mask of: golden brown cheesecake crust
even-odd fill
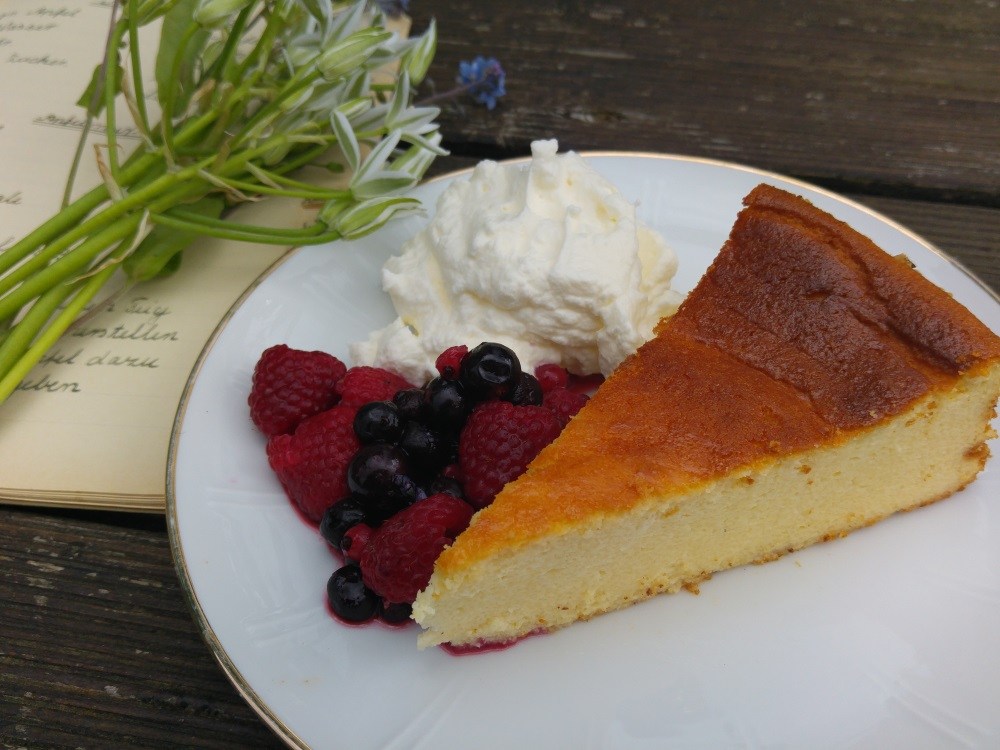
[[[960,374],[982,368],[1000,358],[1000,339],[954,299],[856,231],[801,198],[763,184],[750,193],[723,250],[675,315],[661,324],[655,337],[624,362],[552,445],[543,450],[522,477],[499,494],[437,562],[436,572],[446,574],[506,548],[512,548],[597,515],[625,512],[654,495],[691,488],[726,473],[763,464],[777,456],[837,443],[898,413],[933,390],[952,387]]]

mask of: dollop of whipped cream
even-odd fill
[[[676,310],[682,296],[670,288],[678,259],[659,234],[637,220],[635,206],[573,151],[559,155],[556,140],[534,141],[528,165],[503,165],[487,160],[476,166],[469,179],[454,181],[439,198],[433,220],[382,267],[382,283],[400,317],[350,349],[355,363],[389,368],[418,385],[435,375],[435,357],[450,346],[496,341],[515,350],[526,373],[543,363],[556,363],[577,374],[609,373],[651,336],[658,321]]]

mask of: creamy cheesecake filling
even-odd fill
[[[458,645],[511,640],[540,629],[551,630],[706,578],[716,571],[775,557],[870,524],[901,510],[908,510],[948,496],[973,480],[989,456],[984,442],[995,434],[988,427],[1000,389],[1000,363],[961,375],[950,390],[934,389],[905,411],[873,427],[844,433],[834,445],[756,462],[745,469],[667,499],[653,496],[628,512],[600,514],[513,550],[500,550],[447,577],[435,577],[414,603],[413,618],[426,629],[418,641],[422,647],[447,642]]]

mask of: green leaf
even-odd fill
[[[367,111],[372,107],[372,103],[370,97],[366,97],[345,101],[336,106],[336,111],[341,113],[350,120],[362,114]]]
[[[345,38],[356,32],[361,26],[366,3],[362,0],[341,11],[331,20],[325,34],[327,39],[334,42]]]
[[[413,132],[405,132],[402,136],[402,140],[417,146],[426,151],[439,156],[446,156],[450,153],[440,145],[441,139],[440,133],[435,129],[429,137]],[[394,166],[393,168],[399,168]]]
[[[193,19],[200,25],[211,28],[224,25],[230,18],[249,4],[253,0],[198,0],[193,12]]]
[[[180,0],[164,17],[161,30],[160,41],[155,63],[155,76],[158,89],[157,94],[162,107],[173,93],[174,113],[180,113],[185,110],[196,89],[198,66],[202,51],[210,39],[210,31],[200,27],[193,31],[193,14],[199,0]],[[173,67],[179,54],[180,64],[175,80]]]
[[[354,77],[350,80],[348,88],[345,94],[345,98],[351,99],[366,98],[370,97],[371,76],[369,71],[362,70],[355,73]]]
[[[383,197],[366,200],[341,212],[333,221],[332,227],[346,239],[355,239],[366,235],[380,228],[392,218],[398,215],[418,211],[420,207],[420,201],[414,198],[402,197]]]
[[[347,117],[340,111],[334,110],[330,116],[331,126],[337,138],[339,146],[345,157],[352,172],[356,172],[360,162],[360,147],[356,137]]]
[[[197,233],[164,226],[157,224],[130,255],[124,260],[122,267],[129,279],[136,281],[146,281],[171,274],[179,268],[182,251],[186,248],[198,237]],[[207,196],[193,203],[187,204],[183,207],[188,211],[212,218],[219,218],[225,206],[224,200],[217,196]]]
[[[390,102],[389,110],[386,116],[386,122],[388,127],[393,128],[398,127],[393,123],[402,115],[410,101],[410,81],[408,73],[404,70],[397,80],[393,96]]]
[[[386,117],[386,123],[388,127],[401,130],[404,134],[411,133],[421,134],[436,129],[437,125],[434,122],[440,114],[440,109],[436,107],[411,107],[395,117]]]
[[[381,170],[399,142],[401,134],[397,131],[389,134],[371,151],[363,163],[356,171],[351,183],[352,189],[356,185],[363,183],[371,175]]]
[[[332,17],[332,7],[330,3],[319,0],[300,0],[301,4],[312,17],[317,21],[324,24],[328,24]]]
[[[352,204],[351,199],[335,199],[325,203],[318,213],[318,220],[326,224],[328,228],[332,228],[337,220]]]
[[[139,5],[137,17],[137,25],[143,26],[166,15],[181,0],[146,0]],[[128,13],[127,6],[125,12]]]
[[[103,112],[105,101],[105,83],[104,68],[103,63],[96,66],[87,87],[76,103],[79,106],[86,110],[90,116],[97,117]],[[115,66],[116,75],[114,83],[115,95],[121,92],[122,68],[119,56],[119,64]]]
[[[409,174],[416,180],[421,179],[438,154],[443,151],[446,156],[447,151],[440,147],[441,137],[440,133],[435,131],[428,139],[421,138],[422,143],[414,145],[408,149],[392,163],[392,169]]]
[[[436,22],[432,19],[428,28],[419,38],[418,42],[407,52],[402,61],[403,68],[408,73],[413,84],[417,85],[424,79],[436,52],[437,40]]]
[[[380,45],[392,37],[392,33],[376,28],[367,28],[358,31],[341,41],[325,49],[317,56],[315,65],[326,80],[335,80],[349,73],[364,64],[374,53]]]
[[[362,183],[355,185],[351,188],[352,194],[359,199],[374,198],[407,189],[415,184],[415,180],[410,173],[387,170],[372,175]]]

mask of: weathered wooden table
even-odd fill
[[[493,112],[472,104],[449,105],[442,117],[445,142],[454,156],[438,161],[436,172],[466,166],[479,159],[524,156],[532,139],[557,136],[563,148],[664,152],[720,158],[784,173],[839,191],[905,224],[975,272],[993,291],[1000,291],[1000,10],[995,2],[943,3],[923,0],[871,3],[843,0],[820,3],[766,0],[650,2],[483,2],[416,0],[410,5],[417,32],[436,15],[441,43],[431,74],[439,89],[451,87],[458,61],[479,54],[497,56],[506,68],[508,94]],[[203,643],[185,603],[171,559],[165,523],[162,517],[0,507],[0,746],[5,748],[108,747],[278,747],[279,741],[232,688]]]

